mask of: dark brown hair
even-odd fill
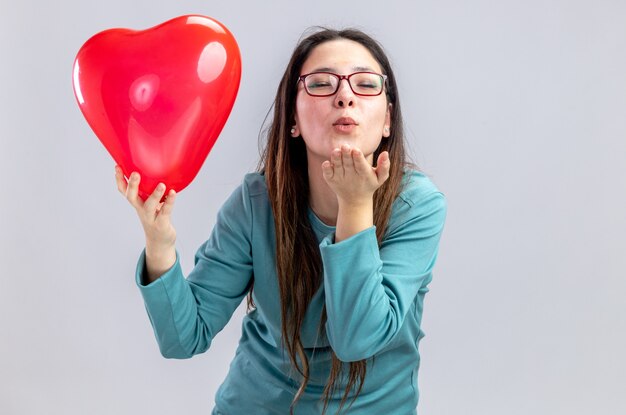
[[[303,319],[311,299],[322,283],[322,267],[319,247],[308,217],[309,199],[309,184],[306,149],[303,139],[291,137],[290,129],[295,123],[295,114],[298,77],[305,61],[316,46],[332,40],[347,39],[359,43],[368,49],[387,77],[386,92],[388,103],[391,103],[391,132],[389,138],[383,138],[374,155],[375,162],[381,152],[388,151],[391,164],[389,179],[374,193],[374,223],[379,246],[382,241],[391,212],[392,205],[400,190],[404,170],[407,164],[406,160],[402,118],[396,81],[389,62],[381,46],[372,38],[358,29],[336,30],[318,27],[318,31],[301,40],[295,49],[278,87],[273,107],[273,119],[267,131],[267,141],[257,170],[265,175],[269,197],[274,216],[276,239],[276,269],[280,292],[283,344],[286,348],[292,364],[304,378],[292,402],[290,413],[304,392],[310,376],[309,364],[300,337]],[[366,359],[350,363],[347,384],[340,404],[339,411],[343,408],[350,391],[358,383],[358,388],[350,405],[361,391],[366,373]],[[332,365],[323,396],[325,413],[331,397],[336,389],[337,378],[341,376],[344,363],[332,352]],[[320,329],[322,333],[327,319],[325,306],[320,321]],[[248,298],[248,308],[254,307],[251,288]]]

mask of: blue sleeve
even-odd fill
[[[137,266],[136,280],[141,292],[162,356],[170,358],[187,358],[207,350],[216,334],[223,329],[248,291],[252,273],[251,240],[252,212],[245,182],[229,198],[219,211],[214,228],[209,239],[200,246],[195,255],[195,266],[185,280],[180,265],[178,251],[174,266],[158,279],[148,285],[142,284],[145,267],[145,249],[142,253]]]
[[[327,315],[326,330],[330,344],[341,361],[356,361],[368,358],[385,348],[394,338],[402,326],[406,315],[421,288],[429,283],[432,276],[431,272],[437,257],[438,247],[446,215],[446,200],[440,192],[433,192],[411,205],[400,216],[399,224],[390,229],[379,249],[374,226],[336,244],[332,243],[333,234],[325,238],[320,244],[324,273],[324,284]]]

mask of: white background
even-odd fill
[[[292,49],[303,31],[311,25],[356,26],[372,34],[386,47],[396,71],[411,149],[415,160],[448,197],[449,214],[423,320],[420,415],[626,414],[626,255],[626,2],[617,0],[575,1],[558,0],[502,1],[314,1],[304,2],[59,0],[54,2],[0,1],[0,414],[208,414],[238,342],[242,307],[206,353],[185,362],[161,358],[134,279],[135,264],[144,242],[140,223],[114,184],[114,162],[83,119],[71,90],[72,64],[79,47],[93,34],[112,27],[145,29],[176,16],[193,13],[209,15],[223,22],[234,34],[242,51],[243,71],[239,96],[220,138],[194,182],[180,194],[173,214],[184,271],[189,272],[197,246],[209,235],[218,207],[258,161],[258,134]]]

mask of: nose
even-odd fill
[[[347,79],[341,79],[340,81],[338,90],[336,94],[334,103],[338,107],[350,107],[354,106],[355,96],[351,88]]]

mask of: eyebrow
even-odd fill
[[[364,71],[371,72],[376,72],[373,68],[366,66],[355,66],[351,68],[353,69],[352,70],[356,72]],[[336,68],[328,67],[320,67],[315,69],[311,72],[336,72]]]

